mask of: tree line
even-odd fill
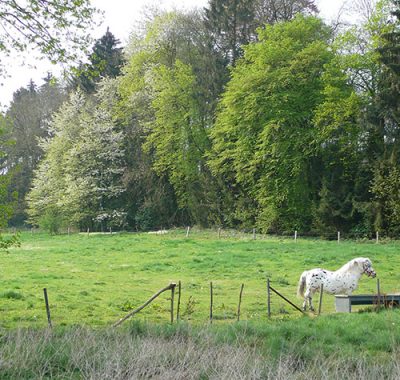
[[[63,226],[104,230],[110,228],[144,230],[184,225],[219,226],[257,229],[262,232],[279,233],[296,230],[323,235],[341,231],[349,234],[368,236],[377,231],[396,237],[400,231],[399,109],[399,42],[400,4],[398,0],[381,0],[358,26],[337,29],[318,18],[315,2],[310,0],[210,0],[206,8],[192,11],[157,12],[142,23],[123,49],[109,30],[94,44],[87,61],[72,69],[64,80],[49,76],[40,88],[32,83],[16,92],[9,108],[1,117],[1,175],[0,207],[6,207],[10,226],[38,225],[55,233]]]

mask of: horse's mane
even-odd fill
[[[345,272],[354,271],[355,267],[354,262],[358,260],[362,260],[362,258],[356,258],[351,260],[345,264],[335,272]],[[355,271],[359,272],[358,270]]]

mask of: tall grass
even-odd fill
[[[140,322],[133,322],[121,329],[92,329],[80,326],[71,326],[54,330],[18,329],[1,332],[0,349],[0,379],[210,379],[398,379],[400,375],[400,364],[399,333],[396,328],[400,320],[399,312],[365,315],[355,315],[351,317],[325,317],[313,320],[305,318],[294,321],[285,321],[269,323],[240,323],[216,326],[193,326],[183,323],[172,325],[159,325]],[[353,331],[357,325],[365,327],[366,334],[359,328],[357,332]]]

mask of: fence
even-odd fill
[[[110,227],[103,231],[93,230],[89,228],[82,230],[70,227],[60,229],[59,234],[63,235],[84,234],[89,236],[93,234],[104,234],[127,233],[133,234],[142,233],[146,233],[158,235],[181,236],[187,238],[196,236],[200,236],[205,233],[209,234],[213,234],[220,239],[236,238],[241,239],[264,240],[274,238],[292,239],[296,242],[302,239],[312,239],[334,240],[339,243],[344,240],[368,240],[378,243],[383,240],[392,239],[397,239],[397,237],[390,237],[385,235],[378,231],[372,234],[368,233],[354,232],[347,233],[340,231],[333,231],[329,233],[320,233],[304,232],[293,229],[293,231],[279,234],[268,234],[259,232],[256,228],[239,230],[219,227],[219,228],[204,229],[188,226],[184,228],[161,229],[152,231],[142,231],[114,230]],[[0,230],[0,232],[10,234],[15,234],[19,232],[23,232],[33,234],[46,233],[38,228],[17,228],[13,227],[8,229]]]

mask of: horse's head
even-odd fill
[[[372,266],[372,263],[370,259],[368,258],[358,258],[354,260],[354,264],[358,266],[361,273],[364,273],[369,277],[375,278],[376,277],[376,273]]]

